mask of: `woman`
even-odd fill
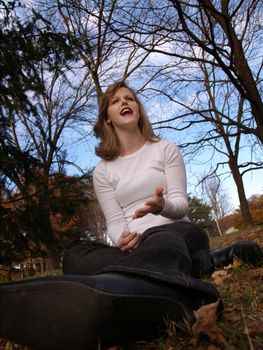
[[[253,242],[242,241],[224,249],[210,251],[208,238],[205,232],[188,220],[187,216],[188,206],[185,169],[183,161],[177,146],[173,143],[156,138],[143,107],[134,91],[121,81],[113,84],[106,91],[102,99],[97,122],[94,128],[95,135],[101,140],[95,152],[101,159],[93,173],[94,187],[98,200],[106,219],[108,235],[115,247],[96,244],[84,243],[74,247],[65,253],[63,270],[65,274],[83,274],[88,275],[104,273],[129,273],[129,277],[140,276],[144,282],[149,278],[154,285],[171,287],[178,294],[174,297],[181,301],[185,312],[177,310],[169,316],[177,321],[184,319],[191,323],[194,319],[193,310],[204,304],[217,300],[220,296],[214,287],[194,278],[209,274],[215,267],[230,264],[236,256],[247,262],[257,263],[262,255],[260,248]],[[218,313],[223,309],[220,303]],[[119,276],[119,283],[124,283]],[[162,295],[167,295],[164,289]],[[165,306],[163,310],[167,313]]]
[[[188,206],[185,167],[180,152],[175,144],[155,137],[145,111],[135,92],[122,81],[113,84],[109,87],[103,96],[97,121],[94,130],[96,137],[101,139],[95,153],[102,159],[97,165],[93,174],[94,186],[97,197],[107,222],[107,233],[114,245],[121,250],[117,250],[110,247],[104,247],[102,255],[100,245],[93,245],[92,250],[99,261],[92,265],[93,256],[80,254],[90,250],[90,244],[77,246],[66,252],[64,259],[64,272],[89,274],[96,273],[103,267],[108,268],[109,264],[124,256],[121,252],[131,253],[137,249],[141,241],[155,232],[168,231],[180,233],[180,238],[186,238],[187,248],[190,252],[191,262],[191,274],[197,277],[211,272],[214,267],[226,265],[230,263],[234,256],[238,256],[246,262],[256,263],[261,252],[258,246],[252,242],[242,241],[224,249],[210,251],[207,235],[198,227],[190,222],[187,216]],[[162,235],[160,244],[167,253],[168,244]]]
[[[96,150],[97,155],[102,158],[94,170],[94,187],[107,223],[108,234],[114,246],[85,242],[70,249],[65,252],[63,264],[64,276],[6,284],[0,287],[0,336],[20,343],[36,349],[96,349],[99,341],[102,348],[127,342],[155,337],[165,329],[167,318],[179,323],[184,322],[191,324],[195,321],[194,311],[204,304],[214,302],[219,299],[218,291],[211,285],[195,277],[210,273],[215,266],[227,263],[236,255],[249,262],[256,262],[262,255],[260,248],[252,242],[242,242],[222,250],[210,252],[208,239],[205,233],[187,219],[188,204],[187,200],[185,168],[181,155],[175,144],[154,137],[150,124],[143,108],[134,91],[123,82],[117,82],[109,87],[102,99],[98,120],[94,128],[95,134],[101,141]],[[218,313],[222,312],[222,302],[218,307]]]
[[[127,88],[123,82],[114,84],[109,88],[104,97],[98,121],[94,129],[96,136],[102,140],[96,151],[97,155],[104,159],[97,166],[94,172],[94,185],[97,196],[107,221],[108,233],[113,243],[123,250],[133,251],[138,245],[140,236],[146,229],[155,226],[171,223],[178,219],[182,219],[186,217],[188,206],[186,190],[186,181],[184,164],[178,149],[174,144],[154,138],[151,126],[141,104],[133,91]]]

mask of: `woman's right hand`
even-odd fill
[[[134,232],[124,231],[121,235],[117,243],[117,247],[124,251],[130,251],[130,252],[134,250],[138,247],[139,243],[140,234],[139,234],[136,232]]]

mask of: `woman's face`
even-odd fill
[[[133,93],[129,89],[125,87],[121,87],[110,99],[107,111],[108,116],[108,120],[111,121],[112,125],[116,128],[127,128],[136,125],[137,127],[140,116],[139,106],[134,97]]]

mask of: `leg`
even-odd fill
[[[71,248],[66,250],[64,254],[63,260],[63,264],[62,269],[64,274],[73,274],[88,275],[92,275],[97,273],[107,266],[111,264],[128,255],[130,253],[122,251],[118,248],[109,246],[104,244],[85,241],[82,243]]]
[[[124,272],[140,276],[150,277],[154,280],[167,282],[176,290],[181,292],[185,295],[188,295],[195,303],[194,309],[198,309],[201,306],[215,301],[220,297],[218,292],[214,286],[192,277],[193,275],[193,267],[192,262],[195,257],[198,260],[199,266],[197,273],[205,270],[208,274],[211,270],[212,266],[207,235],[195,225],[190,223],[181,223],[179,225],[175,224],[164,225],[152,228],[143,233],[139,247],[131,253],[119,260],[103,269],[103,272]],[[222,308],[222,303],[219,308],[219,313]]]
[[[175,224],[175,228],[179,233],[184,235],[186,243],[188,247],[192,260],[192,268],[191,272],[192,276],[199,278],[208,275],[212,272],[213,268],[213,264],[210,253],[209,241],[207,233],[202,229],[196,225],[190,222],[179,222]]]
[[[138,249],[131,253],[125,253],[117,248],[95,245],[80,246],[65,254],[64,265],[64,271],[68,274],[71,268],[77,275],[67,275],[0,285],[0,336],[33,348],[37,350],[48,349],[64,350],[76,348],[81,349],[96,349],[98,339],[102,345],[102,348],[138,340],[146,340],[160,335],[160,330],[165,329],[165,318],[170,319],[177,323],[185,321],[192,325],[195,319],[193,311],[197,309],[204,304],[215,302],[219,297],[217,290],[211,285],[191,277],[191,253],[198,251],[199,247],[190,251],[187,245],[184,235],[179,232],[158,231],[150,235],[145,234]],[[79,275],[83,273],[96,274],[92,276]],[[222,310],[221,303],[218,311]]]
[[[190,222],[176,222],[170,225],[167,225],[166,229],[170,229],[169,226],[176,232],[180,233],[184,238],[188,247],[190,255],[192,259],[192,270],[191,272],[194,277],[201,277],[209,274],[216,268],[229,265],[233,262],[234,258],[240,259],[245,263],[250,264],[255,266],[262,262],[263,258],[263,251],[257,243],[250,241],[239,241],[231,245],[224,248],[210,250],[208,237],[206,233],[196,225]]]
[[[123,274],[115,274],[109,273],[93,276],[69,275],[44,278],[4,284],[0,285],[0,337],[13,341],[37,350],[69,350],[73,349],[84,350],[96,350],[99,341],[102,348],[139,340],[147,340],[160,336],[165,329],[165,319],[169,318],[177,323],[185,321],[191,324],[195,321],[192,301],[189,297],[177,291],[169,284],[142,277]]]
[[[211,273],[213,266],[210,254],[209,241],[208,237],[205,231],[196,225],[190,222],[186,221],[180,221],[171,224],[154,227],[146,231],[143,235],[142,240],[147,239],[148,236],[157,233],[163,234],[169,232],[172,234],[173,238],[177,242],[170,242],[171,246],[176,246],[178,239],[184,241],[187,250],[191,260],[191,275],[198,278]],[[174,250],[174,256],[176,256],[176,252]],[[163,240],[166,241],[166,238]]]
[[[177,264],[176,268],[181,271],[188,274],[192,273],[195,278],[210,273],[212,267],[209,252],[209,242],[206,233],[197,226],[189,222],[183,222],[176,222],[172,224],[154,227],[146,231],[142,236],[139,251],[145,251],[144,256],[150,248],[156,255],[155,263],[165,266],[169,265],[170,261]],[[63,270],[64,274],[82,274],[89,275],[98,273],[109,266],[119,264],[117,262],[131,254],[123,251],[118,248],[109,246],[103,244],[88,242],[84,242],[65,251],[63,262]],[[147,261],[149,261],[149,253],[140,266],[144,265],[147,270]],[[136,267],[137,256],[131,258]],[[149,269],[152,270],[152,262],[149,262]]]
[[[215,268],[219,267],[226,266],[233,263],[234,258],[237,258],[245,263],[250,264],[255,266],[260,263],[263,259],[263,252],[258,244],[254,242],[250,241],[239,241],[229,246],[224,248],[211,250],[211,257]]]

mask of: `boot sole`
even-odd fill
[[[114,278],[109,289],[109,282],[95,276],[61,276],[57,278],[47,278],[0,285],[0,336],[4,338],[37,350],[59,350],[86,349],[90,350],[98,349],[98,342],[102,348],[137,340],[146,340],[157,337],[165,332],[167,325],[165,320],[170,319],[176,322],[182,322],[193,323],[194,319],[193,310],[187,307],[184,297],[173,292],[151,288],[150,282],[133,279],[127,282],[131,284],[129,291],[125,293],[125,286],[117,285]]]

